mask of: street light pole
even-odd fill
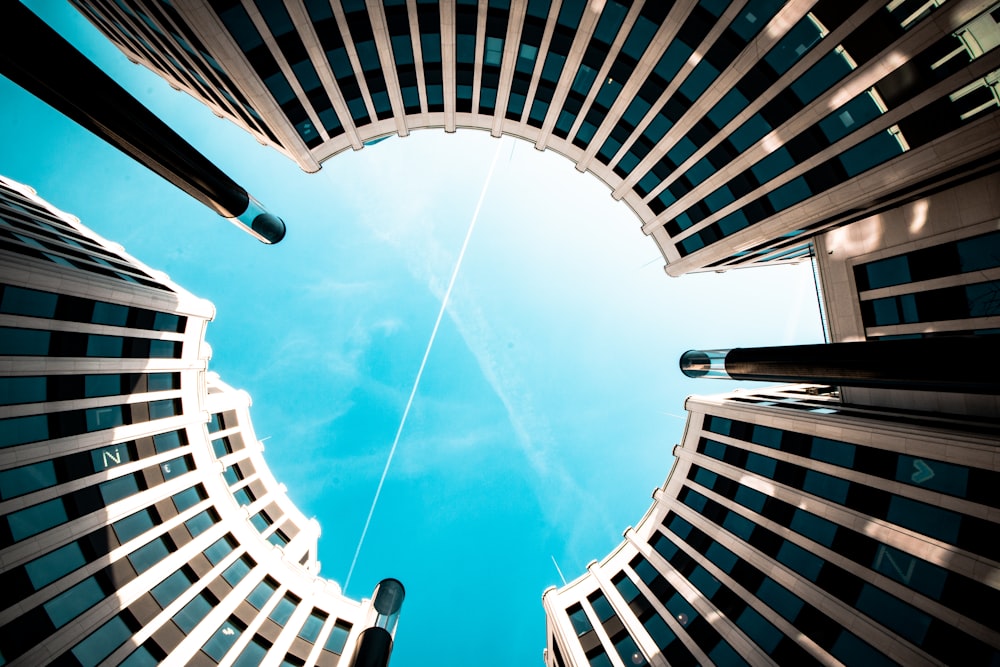
[[[944,336],[926,338],[749,348],[736,348],[725,350],[688,350],[679,359],[680,370],[689,378],[710,378],[795,383],[809,383],[839,386],[989,394],[1000,393],[1000,356],[997,352],[997,336]]]
[[[284,237],[286,229],[282,220],[268,211],[212,162],[193,147],[24,5],[15,0],[4,4],[0,14],[0,73],[66,116],[153,171],[263,242],[274,245]]]

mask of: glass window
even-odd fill
[[[892,547],[880,544],[871,563],[872,569],[883,574],[912,588],[935,600],[940,600],[948,574],[947,570]]]
[[[773,479],[777,462],[774,459],[753,453],[748,453],[745,466],[747,470],[764,476]]]
[[[227,438],[221,438],[210,441],[216,458],[220,458],[232,452],[230,446]]]
[[[150,419],[160,419],[175,416],[178,412],[178,408],[177,401],[173,400],[150,401],[148,405]]]
[[[257,585],[247,598],[247,601],[257,609],[261,609],[275,591],[275,585],[266,579]]]
[[[245,487],[233,492],[233,496],[240,506],[245,506],[250,504],[253,502],[253,498]]]
[[[853,444],[848,444],[819,437],[812,438],[811,453],[811,457],[815,459],[836,465],[849,468],[853,466],[856,448]]]
[[[756,593],[759,598],[780,615],[788,621],[794,621],[804,605],[803,601],[769,578],[765,578],[759,587]]]
[[[181,447],[186,443],[181,440],[181,431],[173,431],[159,434],[154,436],[154,447],[157,453],[161,453]]]
[[[839,159],[849,177],[859,174],[890,159],[891,158],[904,152],[899,140],[890,131],[883,131],[864,141],[856,146],[845,151],[840,155]]]
[[[567,610],[571,622],[579,637],[593,630],[593,628],[585,612],[581,606],[577,605]]]
[[[233,562],[223,573],[223,577],[230,585],[235,586],[248,574],[252,567],[252,563],[244,556]]]
[[[807,492],[838,503],[843,504],[846,500],[850,486],[850,482],[833,476],[811,470],[807,470],[805,473],[802,489]]]
[[[129,496],[140,491],[134,475],[125,475],[125,476],[103,482],[99,486],[100,493],[106,505],[109,505],[121,499]]]
[[[232,619],[224,622],[201,649],[219,663],[242,633],[244,627],[233,624]]]
[[[338,621],[332,630],[325,644],[324,648],[338,655],[342,653],[352,626],[343,623]]]
[[[615,640],[613,639],[615,649],[618,654],[626,665],[647,664],[643,654],[631,636],[627,632]]]
[[[863,665],[875,667],[891,667],[898,664],[879,653],[869,645],[851,633],[844,630],[839,636],[829,652],[844,664],[853,665]]]
[[[694,570],[688,575],[688,579],[705,597],[710,599],[719,591],[721,584],[717,579],[701,566],[696,566]]]
[[[855,604],[857,609],[919,646],[923,644],[931,619],[929,615],[869,584],[864,584]]]
[[[216,432],[225,428],[221,414],[216,413],[211,415],[211,419],[207,426],[210,433]]]
[[[132,632],[119,616],[115,616],[72,649],[73,654],[83,667],[95,667],[116,649],[132,636]]]
[[[168,340],[149,340],[149,358],[180,358],[180,343]]]
[[[758,425],[754,425],[751,440],[753,443],[763,445],[780,450],[781,444],[782,431],[772,428]]]
[[[128,318],[129,308],[123,305],[113,304],[97,301],[94,305],[93,313],[91,319],[91,323],[117,326],[125,326]]]
[[[3,295],[0,301],[0,312],[17,315],[46,318],[54,317],[58,296],[55,294],[6,285],[3,289]]]
[[[85,411],[86,423],[86,428],[88,432],[92,432],[116,427],[125,424],[124,413],[124,406],[117,405],[94,408],[90,408]]]
[[[298,636],[311,643],[315,641],[327,619],[327,615],[314,610],[307,618],[299,632]]]
[[[292,614],[295,610],[298,600],[286,595],[278,603],[268,616],[280,626],[284,626]]]
[[[683,626],[687,626],[693,620],[698,617],[698,613],[684,597],[680,593],[674,592],[665,605],[677,621]]]
[[[967,312],[969,317],[987,317],[1000,314],[1000,300],[998,296],[1000,292],[1000,281],[991,281],[965,286],[964,290],[967,303]]]
[[[185,570],[181,569],[176,571],[151,589],[150,593],[159,605],[163,609],[179,597],[190,587],[192,582]]]
[[[789,567],[792,571],[812,581],[816,580],[823,565],[823,561],[819,558],[795,544],[786,540],[782,544],[777,553],[777,560]]]
[[[803,104],[807,104],[846,75],[852,70],[852,66],[842,53],[835,49],[829,53],[794,82],[791,87]]]
[[[745,541],[748,541],[754,529],[755,524],[749,520],[733,512],[729,512],[721,525],[735,535],[741,538]]]
[[[71,543],[33,560],[25,565],[26,572],[35,590],[38,590],[68,573],[82,567],[86,562],[80,547],[76,541]]]
[[[783,633],[751,607],[747,606],[736,620],[736,625],[755,641],[767,654],[772,655],[774,650],[784,637]]]
[[[61,498],[57,498],[12,513],[6,516],[13,540],[16,542],[47,530],[68,520],[67,514]]]
[[[151,568],[162,560],[168,555],[169,551],[162,538],[158,538],[131,553],[128,558],[137,572],[140,574]]]
[[[121,376],[117,374],[105,374],[101,375],[85,375],[85,397],[94,397],[118,395],[122,393],[121,388]]]
[[[706,550],[705,554],[707,558],[725,572],[731,572],[739,560],[734,553],[716,542],[712,542]]]
[[[758,113],[753,116],[746,121],[730,135],[729,140],[737,151],[744,151],[755,143],[772,129],[765,119]]]
[[[899,454],[898,459],[895,479],[899,481],[936,490],[959,497],[966,497],[968,488],[969,468],[934,460],[923,459],[907,455]]]
[[[761,493],[747,487],[740,485],[734,496],[736,502],[758,513],[762,512],[766,497]]]
[[[267,515],[262,511],[251,517],[250,521],[257,530],[262,533],[273,523]]]
[[[239,469],[237,465],[233,465],[225,468],[223,472],[223,477],[228,485],[232,486],[238,483],[242,477],[239,473]]]
[[[790,155],[785,147],[780,147],[763,159],[754,165],[751,170],[761,184],[765,183],[794,166],[794,162]]]
[[[104,598],[104,593],[94,577],[89,577],[50,600],[43,605],[49,617],[56,628],[61,627]]]
[[[33,356],[48,355],[50,343],[50,332],[46,331],[29,329],[20,329],[5,327],[0,327],[0,354],[7,356],[16,356],[20,355]]]
[[[726,641],[719,641],[712,650],[708,652],[709,656],[716,665],[738,666],[748,664]]]
[[[91,334],[87,336],[87,345],[86,356],[91,357],[104,357],[121,358],[123,350],[124,340],[121,336],[110,336]]]
[[[621,576],[617,577],[614,583],[619,592],[628,604],[634,600],[642,595],[640,591],[630,578],[629,578],[623,574]]]
[[[889,521],[952,544],[956,543],[962,519],[954,513],[944,509],[895,495],[891,498],[886,517]]]
[[[703,468],[698,467],[693,469],[694,473],[693,480],[699,484],[708,488],[713,488],[718,478],[716,474]]]
[[[653,614],[642,622],[643,626],[650,635],[657,647],[662,650],[674,643],[677,637],[662,618],[657,614]]]
[[[176,509],[179,513],[197,504],[203,500],[204,496],[200,486],[194,486],[177,493],[171,498]]]
[[[607,621],[616,615],[609,602],[605,596],[599,592],[598,593],[589,597],[592,606],[599,619],[603,622]]]
[[[186,634],[190,633],[197,625],[212,609],[212,605],[202,592],[195,597],[173,616],[173,622]]]
[[[828,547],[832,546],[834,536],[837,531],[837,525],[831,522],[803,510],[797,510],[793,515],[790,527],[800,534]]]
[[[232,552],[234,547],[231,541],[229,534],[218,540],[207,548],[203,553],[214,566],[223,560],[228,554]]]
[[[47,396],[47,378],[43,376],[36,377],[6,377],[0,378],[0,405],[9,405],[25,403],[44,402]]]
[[[29,493],[47,487],[53,486],[57,483],[57,479],[54,465],[52,461],[43,461],[38,463],[0,471],[0,498],[6,499]]]
[[[160,464],[161,471],[165,480],[173,479],[189,471],[189,466],[186,457],[179,457]]]
[[[155,658],[145,646],[140,646],[135,650],[118,666],[121,667],[156,667],[160,661]]]
[[[151,373],[147,375],[147,388],[149,392],[158,391],[165,391],[178,388],[177,375],[173,373]]]
[[[995,267],[1000,265],[1000,231],[987,234],[956,242],[956,247],[962,272],[981,270]]]
[[[256,667],[260,665],[267,652],[268,647],[263,644],[263,640],[255,636],[244,649],[233,663],[233,667]]]
[[[726,445],[713,440],[705,440],[703,447],[703,453],[718,460],[724,460],[725,454],[727,449]]]
[[[830,145],[882,114],[882,111],[872,95],[872,91],[865,91],[848,102],[827,116],[816,125],[822,131]]]
[[[0,420],[0,447],[5,447],[43,440],[49,438],[48,419],[46,415],[33,415]],[[0,331],[0,338],[4,333]]]
[[[147,509],[143,509],[116,522],[112,525],[120,543],[123,544],[138,536],[153,527],[154,522],[150,513]]]
[[[186,527],[192,536],[195,537],[209,529],[217,521],[210,510],[204,510],[185,522]]]

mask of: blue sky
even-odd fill
[[[668,278],[657,250],[627,206],[613,201],[606,187],[564,158],[513,138],[494,139],[482,132],[420,131],[330,159],[318,174],[309,174],[146,70],[132,64],[66,4],[39,0],[25,3],[287,223],[288,235],[277,247],[265,246],[0,77],[0,173],[35,187],[47,199],[218,308],[206,335],[215,352],[209,368],[254,398],[251,414],[270,466],[303,512],[320,520],[322,574],[343,583],[452,271],[495,154],[497,165],[347,594],[364,598],[384,576],[398,577],[408,588],[392,663],[396,667],[435,665],[511,665],[539,664],[545,639],[541,592],[560,581],[553,559],[570,581],[620,543],[623,529],[639,521],[670,469],[672,445],[682,437],[685,396],[730,391],[737,383],[686,380],[676,368],[685,349],[822,341],[809,265]]]

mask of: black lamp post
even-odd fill
[[[958,336],[753,348],[735,348],[728,350],[689,350],[682,355],[679,362],[682,373],[691,378],[703,377],[778,382],[811,383],[847,386],[986,394],[1000,393],[1000,336]]]
[[[393,644],[394,635],[405,593],[403,585],[396,579],[389,578],[380,581],[375,590],[373,598],[373,605],[377,613],[374,625],[362,631],[359,637],[357,646],[349,667],[387,667]]]
[[[241,187],[27,8],[16,0],[4,3],[0,13],[0,73],[12,81],[233,222],[264,243],[277,243],[284,237],[286,229],[283,220],[268,212]]]

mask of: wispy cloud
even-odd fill
[[[590,553],[583,555],[577,547],[596,530],[619,535],[622,527],[615,525],[601,504],[574,477],[561,459],[560,448],[549,421],[518,368],[521,362],[511,350],[512,331],[498,332],[480,305],[481,299],[460,274],[453,301],[447,309],[447,315],[476,361],[481,374],[502,406],[514,438],[511,444],[529,464],[529,479],[546,522],[565,545],[565,554],[585,562],[594,556]],[[359,213],[375,235],[398,250],[401,262],[409,273],[426,285],[429,292],[439,299],[444,297],[448,283],[447,277],[457,255],[460,237],[451,238],[449,220],[433,219],[432,211],[440,209],[427,194],[425,181],[422,192],[411,192],[406,175],[400,175],[400,195],[389,206],[389,210],[398,209],[399,215],[386,215],[384,208],[376,215],[366,214],[359,199]],[[428,456],[427,447],[440,451],[487,440],[492,434],[470,434],[465,444],[436,438],[419,441],[405,439],[403,447],[421,447],[423,459]],[[449,207],[458,220],[468,215],[456,204]],[[498,205],[487,193],[485,207]],[[398,474],[412,474],[415,470],[405,469]],[[392,174],[382,173],[380,178],[392,178]],[[390,170],[400,168],[390,163],[386,167]],[[453,184],[449,192],[458,190]]]

